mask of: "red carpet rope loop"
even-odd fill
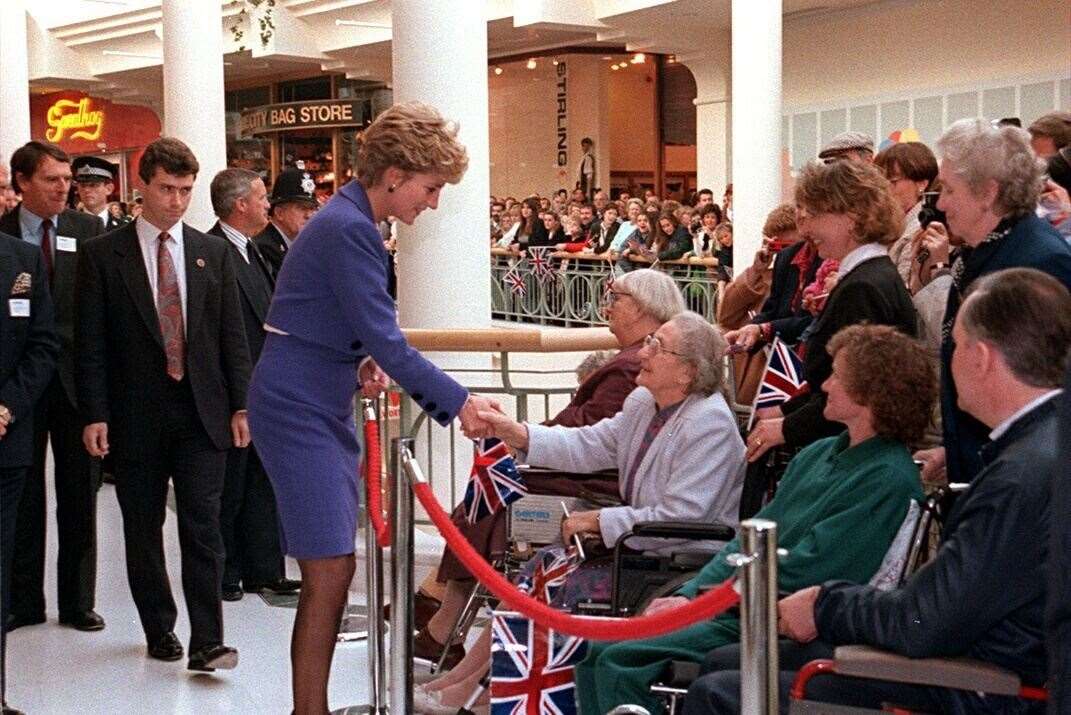
[[[679,630],[698,622],[712,618],[738,603],[740,598],[733,587],[732,580],[727,581],[684,606],[648,616],[612,620],[581,617],[562,612],[535,600],[522,592],[493,568],[466,540],[439,505],[427,483],[416,483],[411,488],[455,554],[476,578],[493,594],[513,609],[542,625],[563,633],[592,640],[611,641],[643,639]]]
[[[390,547],[391,535],[389,525],[384,518],[382,505],[381,466],[381,449],[378,420],[365,420],[364,425],[364,431],[366,452],[365,471],[365,479],[367,499],[367,508],[370,521],[375,532],[378,544],[382,548]]]

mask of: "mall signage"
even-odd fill
[[[99,140],[104,127],[105,113],[103,109],[92,110],[90,97],[83,97],[77,101],[66,99],[59,99],[48,107],[46,117],[48,128],[44,135],[49,142],[58,143],[67,137],[74,139],[79,138],[94,141]]]
[[[363,109],[361,100],[323,100],[315,101],[266,105],[242,111],[239,124],[240,133],[245,136],[296,129],[353,126],[363,123]]]

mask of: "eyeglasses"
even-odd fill
[[[648,348],[655,354],[663,352],[675,355],[679,357],[686,358],[684,354],[664,348],[660,339],[652,333],[646,336],[644,340],[644,345]]]
[[[612,305],[616,303],[621,297],[627,296],[631,296],[632,294],[624,291],[620,291],[610,290],[607,294],[606,299],[606,305]]]

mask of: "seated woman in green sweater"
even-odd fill
[[[936,376],[923,346],[888,326],[854,325],[843,329],[829,341],[828,350],[833,359],[833,372],[822,387],[829,397],[823,412],[827,419],[846,424],[847,432],[813,443],[794,457],[781,481],[775,498],[755,516],[777,522],[779,545],[789,552],[779,563],[779,589],[790,592],[831,579],[845,579],[864,584],[875,574],[907,513],[910,500],[921,498],[920,480],[907,445],[919,440],[928,424],[936,394]],[[581,715],[602,715],[620,704],[637,704],[657,713],[659,702],[648,690],[671,660],[702,661],[708,651],[739,641],[740,627],[737,616],[723,615],[668,635],[645,640],[591,644],[587,657],[575,670]],[[674,596],[652,601],[647,614],[678,606],[697,595],[702,586],[720,584],[734,573],[725,556],[740,550],[735,538]]]

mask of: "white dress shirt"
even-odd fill
[[[220,226],[229,241],[235,245],[244,261],[249,265],[248,246],[249,238],[233,227],[220,219]]]
[[[837,273],[839,278],[843,279],[849,272],[862,263],[875,258],[888,255],[886,246],[876,243],[866,243],[852,250],[840,261]]]
[[[161,230],[142,217],[136,219],[136,229],[140,248],[142,252],[154,306],[158,304],[158,277],[157,254]],[[171,255],[178,281],[183,317],[184,332],[187,328],[187,295],[184,253],[183,228],[181,221],[165,231],[170,236],[166,244]]]

